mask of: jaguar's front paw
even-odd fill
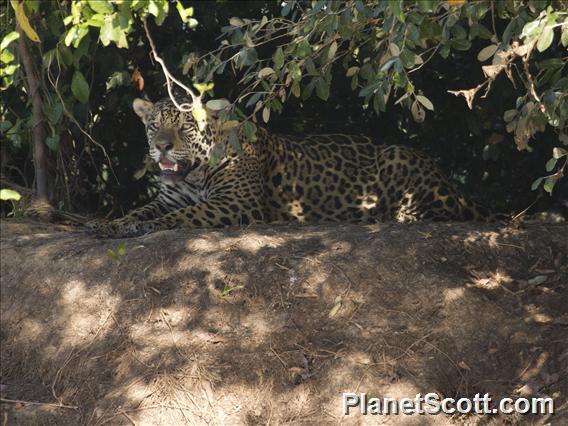
[[[106,233],[108,226],[108,222],[107,222],[100,220],[97,219],[86,222],[84,225],[87,233],[94,235],[104,236]]]
[[[86,223],[87,230],[88,232],[97,236],[111,238],[126,238],[140,236],[154,231],[158,229],[157,225],[152,221],[141,221],[127,222],[119,220],[107,222],[95,220]]]

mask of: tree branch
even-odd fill
[[[143,23],[146,35],[150,45],[153,57],[160,65],[165,76],[166,80],[168,93],[170,98],[176,107],[181,111],[186,112],[191,111],[192,108],[186,104],[178,104],[173,94],[172,87],[174,84],[183,89],[191,96],[194,104],[201,104],[201,98],[198,96],[188,87],[175,78],[169,71],[163,59],[158,55],[156,47],[148,29],[147,20],[144,18]]]
[[[45,122],[45,116],[43,110],[43,102],[40,81],[36,71],[39,67],[35,65],[27,44],[27,37],[18,23],[17,30],[20,35],[18,41],[17,50],[19,57],[24,69],[24,80],[26,84],[28,92],[28,96],[32,104],[32,128],[33,154],[36,182],[36,196],[42,201],[48,201],[48,177],[47,154],[47,148],[45,144],[46,135]]]

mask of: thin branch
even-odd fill
[[[183,89],[191,96],[194,104],[201,105],[201,98],[198,96],[188,87],[175,78],[169,71],[163,59],[158,55],[156,47],[148,29],[147,20],[144,18],[143,23],[146,35],[150,45],[153,57],[160,65],[166,79],[168,93],[170,98],[178,110],[185,112],[191,111],[192,107],[186,103],[179,105],[173,95],[172,86],[174,84]]]
[[[529,69],[529,60],[533,50],[536,45],[538,39],[536,37],[528,46],[526,54],[523,58],[523,66],[527,80],[529,84],[529,88],[530,92],[533,97],[537,102],[541,103],[540,97],[538,95],[536,91],[536,86],[533,78],[531,73]]]
[[[77,406],[73,406],[65,405],[57,403],[37,402],[33,401],[17,400],[8,399],[4,398],[0,398],[0,402],[17,404],[32,405],[48,406],[51,407],[68,409],[77,410],[78,408]]]

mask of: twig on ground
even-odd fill
[[[0,398],[0,402],[17,404],[46,406],[58,408],[78,410],[79,406],[73,406],[57,403],[39,402],[35,401],[17,400],[8,399],[4,398]]]
[[[285,372],[288,372],[288,368],[286,364],[280,356],[275,350],[272,346],[272,344],[270,344],[270,349],[280,362],[284,368]]]

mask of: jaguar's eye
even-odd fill
[[[158,127],[156,123],[148,123],[147,128],[146,126],[146,131],[148,138],[152,138],[156,133],[158,129]]]

